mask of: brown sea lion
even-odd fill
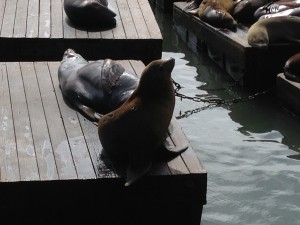
[[[286,78],[286,79],[297,82],[300,82],[300,53],[297,53],[289,58],[286,62],[284,68],[284,74]]]
[[[300,17],[292,16],[283,16],[281,17],[273,17],[260,20],[253,24],[249,29],[247,35],[248,43],[252,46],[258,48],[267,48],[270,44],[290,42],[300,42]]]
[[[131,184],[144,175],[151,169],[152,161],[154,155],[165,140],[166,135],[173,113],[175,102],[174,88],[171,79],[171,73],[174,67],[175,61],[173,58],[166,60],[156,60],[151,63],[143,70],[139,84],[130,97],[122,106],[100,118],[98,126],[98,134],[103,147],[103,151],[108,158],[125,160],[126,168],[126,186]]]
[[[203,0],[200,4],[198,8],[195,8],[197,4],[195,4],[195,1],[191,3],[186,7],[186,11],[194,15],[198,15],[200,19],[204,21],[213,26],[221,28],[226,28],[231,30],[236,31],[237,25],[236,20],[232,17],[231,13],[236,3],[236,0]],[[199,2],[198,0],[197,3]]]

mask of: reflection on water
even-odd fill
[[[177,116],[188,138],[208,172],[208,184],[207,203],[204,207],[201,225],[239,224],[262,225],[272,224],[279,225],[285,224],[292,225],[300,224],[300,196],[299,192],[300,182],[300,157],[300,119],[292,116],[276,105],[275,89],[255,99],[235,104],[210,107],[207,103],[176,99],[175,117]],[[182,86],[180,93],[190,96],[216,96],[222,99],[231,99],[244,97],[250,94],[234,83],[234,81],[203,54],[196,55],[183,42],[172,27],[172,19],[170,15],[164,15],[158,10],[154,8],[156,17],[164,36],[163,57],[166,58],[171,56],[177,59],[172,78]],[[180,117],[184,113],[190,111],[189,115]]]

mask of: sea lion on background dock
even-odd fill
[[[270,0],[240,0],[242,1],[237,1],[237,2],[234,8],[233,7],[232,15],[237,21],[246,24],[252,24],[257,21],[256,20],[254,17],[254,14],[257,9],[265,5],[270,2],[272,1]]]
[[[195,8],[197,4],[195,4],[200,2],[198,1],[194,1],[186,6],[185,10],[194,15],[198,15],[200,19],[204,21],[213,26],[220,28],[226,28],[236,32],[237,27],[237,24],[235,20],[232,16],[231,14],[232,10],[233,9],[236,2],[236,0],[203,0],[200,4],[198,8]]]
[[[273,17],[260,20],[254,23],[249,29],[247,35],[248,43],[252,46],[258,48],[267,48],[270,44],[290,42],[300,42],[300,18],[295,16],[284,16],[282,17]]]
[[[64,0],[64,9],[67,16],[72,23],[77,26],[81,28],[92,29],[107,29],[112,28],[116,26],[116,21],[115,19],[116,13],[108,7],[108,3],[107,0]]]
[[[137,76],[126,72],[123,66],[110,59],[96,61],[91,63],[87,62],[82,56],[76,53],[71,49],[65,50],[65,52],[58,70],[58,78],[61,91],[65,101],[70,107],[78,111],[85,117],[91,121],[98,122],[99,118],[94,113],[105,114],[117,108],[125,102],[131,95],[134,90],[138,85],[139,79]]]
[[[147,65],[142,73],[139,84],[130,97],[122,106],[100,118],[98,126],[98,134],[103,147],[104,154],[113,160],[118,159],[125,160],[126,180],[125,186],[130,185],[148,172],[152,165],[152,160],[154,155],[165,140],[168,129],[173,113],[175,102],[175,97],[173,84],[171,78],[171,73],[174,67],[175,61],[173,58],[166,60],[156,60]],[[186,149],[185,147],[181,152],[176,152],[177,155]]]
[[[297,53],[289,58],[286,62],[284,68],[284,74],[286,78],[286,79],[297,82],[300,82],[300,53]]]

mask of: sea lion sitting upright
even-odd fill
[[[66,14],[69,19],[73,24],[82,28],[91,29],[102,29],[100,28],[106,29],[111,28],[116,26],[116,21],[115,19],[116,13],[111,10],[108,6],[107,0],[64,0],[64,9]]]
[[[283,71],[284,69],[284,74],[286,78],[287,79],[295,82],[299,82],[300,84],[300,53],[298,53],[296,54],[291,56],[286,62]]]
[[[249,29],[247,35],[249,45],[258,48],[267,48],[271,44],[289,42],[300,42],[300,28],[299,30],[300,22],[300,17],[294,16],[283,16],[281,17],[273,17],[259,20],[252,25]]]
[[[82,56],[76,53],[71,49],[65,50],[65,52],[58,70],[58,78],[61,91],[65,102],[72,108],[76,110],[91,121],[98,122],[99,118],[94,113],[105,114],[117,108],[127,100],[138,84],[139,78],[135,75],[126,72],[122,66],[114,61],[109,59],[96,61],[91,63],[87,62]]]
[[[100,118],[98,126],[98,134],[106,156],[116,159],[126,160],[126,186],[131,184],[144,175],[151,169],[152,161],[154,155],[165,140],[167,131],[172,117],[175,103],[174,87],[171,79],[171,75],[175,62],[173,58],[166,60],[156,60],[147,65],[142,73],[139,84],[130,97],[122,106]]]

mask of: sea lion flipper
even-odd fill
[[[82,115],[88,119],[93,122],[98,122],[99,120],[100,119],[96,116],[96,112],[91,108],[81,104],[78,104],[77,106],[76,104],[76,108],[78,112],[82,114]]]
[[[129,165],[126,171],[126,181],[125,186],[129,186],[130,185],[146,174],[147,174],[150,169],[152,165],[150,158],[148,159],[143,160],[143,163],[138,162],[140,163],[137,165]]]
[[[185,6],[183,10],[193,14],[195,14],[191,12],[194,12],[196,8],[197,9],[198,9],[201,2],[202,1],[197,0],[193,0],[195,1],[192,1]]]
[[[111,93],[112,92],[112,88],[120,77],[124,72],[125,70],[123,66],[110,59],[106,59],[103,63],[102,70],[102,82],[103,88],[107,93]]]
[[[178,155],[185,151],[189,146],[189,143],[188,142],[180,143],[180,145],[176,145],[176,147],[170,138],[166,138],[163,143],[164,148],[168,151],[168,153],[172,154],[173,155]]]

